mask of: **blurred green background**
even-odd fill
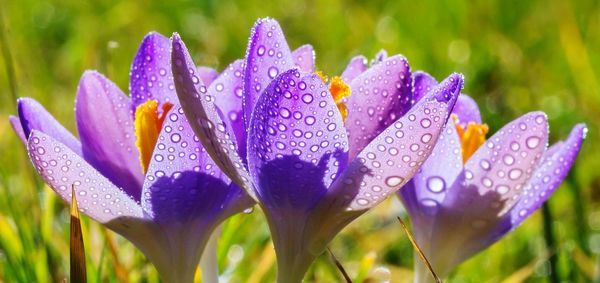
[[[440,79],[454,70],[466,75],[465,91],[480,103],[484,118],[493,133],[509,121],[528,111],[543,110],[550,116],[551,142],[565,137],[576,122],[585,122],[591,130],[571,174],[550,201],[546,215],[537,213],[505,239],[461,266],[447,279],[451,282],[600,282],[600,148],[596,146],[600,122],[600,2],[595,0],[503,1],[340,1],[148,1],[2,0],[0,4],[3,53],[0,57],[0,117],[16,113],[15,96],[28,96],[39,100],[69,129],[74,130],[73,101],[80,74],[87,69],[96,69],[106,74],[123,89],[127,91],[129,66],[140,41],[152,29],[168,36],[176,30],[183,37],[197,63],[221,69],[235,59],[243,57],[250,29],[257,18],[271,16],[280,21],[292,49],[308,42],[316,48],[318,68],[331,75],[340,73],[351,56],[363,54],[370,58],[383,47],[391,54],[402,53],[408,58],[414,70],[423,69]],[[0,282],[38,282],[61,281],[68,273],[68,210],[33,172],[23,147],[11,131],[7,119],[2,118],[0,125]],[[395,282],[411,282],[412,249],[395,218],[403,210],[395,198],[383,204],[346,228],[332,243],[332,249],[356,282],[379,282],[387,278]],[[226,223],[219,247],[219,261],[225,282],[272,282],[275,274],[274,259],[266,224],[260,211],[234,217]],[[132,246],[119,236],[86,219],[84,223],[90,282],[159,282],[154,269]],[[328,256],[322,255],[306,277],[311,282],[338,282],[342,280]],[[547,248],[548,231],[554,237],[554,248]]]

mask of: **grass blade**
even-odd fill
[[[72,186],[72,200],[70,210],[70,218],[71,222],[70,227],[70,274],[71,282],[76,283],[87,283],[86,269],[85,252],[81,227],[80,218],[76,197],[74,186]]]
[[[337,268],[339,269],[347,283],[352,283],[352,281],[351,279],[342,265],[332,252],[329,247],[327,247],[327,251],[328,251]]]
[[[405,224],[400,217],[397,217],[403,229],[414,248],[423,262],[427,267],[434,279],[437,283],[442,283],[441,279],[435,272],[429,261],[424,254],[419,246],[416,242],[413,236],[408,228]]]

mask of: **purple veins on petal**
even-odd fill
[[[157,100],[161,105],[166,102],[176,103],[177,101],[170,62],[170,39],[156,32],[152,32],[145,36],[135,56],[131,66],[129,91],[130,91],[132,103],[132,115],[138,105],[152,99]]]
[[[23,144],[27,145],[27,138],[24,133],[23,128],[20,121],[18,117],[11,115],[9,117],[9,121],[13,130],[17,136],[23,143]]]
[[[482,122],[480,112],[477,104],[469,95],[461,94],[458,99],[452,113],[456,115],[458,119],[458,122],[461,126],[466,127],[468,123],[472,122],[474,123],[481,124]]]
[[[178,97],[188,119],[195,133],[202,143],[209,154],[221,169],[234,183],[243,188],[253,197],[255,192],[249,187],[249,177],[244,164],[237,151],[237,147],[235,139],[221,119],[219,114],[215,105],[215,99],[211,94],[207,93],[207,89],[196,75],[196,68],[193,63],[185,45],[177,33],[172,36],[172,65]]]
[[[61,125],[40,103],[30,98],[19,98],[17,104],[19,117],[25,137],[29,137],[32,131],[35,130],[42,132],[52,137],[67,146],[77,154],[81,156],[81,145],[74,135]]]
[[[414,103],[418,102],[422,98],[437,85],[436,79],[427,73],[422,71],[417,71],[413,73],[414,88],[413,93],[413,99]]]
[[[28,151],[31,161],[38,172],[50,187],[67,202],[71,202],[71,186],[74,186],[80,210],[100,223],[106,223],[121,217],[143,218],[143,213],[140,206],[124,192],[115,186],[67,146],[47,134],[33,130],[28,140]]]
[[[403,115],[411,107],[412,93],[412,78],[409,65],[405,58],[399,55],[387,59],[355,78],[350,85],[351,94],[347,101],[348,114],[346,122],[350,143],[350,158],[354,157],[375,137],[394,121]]]
[[[286,206],[310,208],[321,198],[347,162],[347,140],[341,116],[327,88],[317,75],[311,74],[303,77],[299,70],[292,69],[278,76],[267,88],[256,104],[250,125],[248,158],[251,175],[258,187],[258,195],[266,206]],[[302,116],[293,115],[297,112],[303,113]]]
[[[139,153],[135,145],[135,131],[131,111],[132,107],[130,99],[111,81],[99,73],[92,71],[86,71],[82,76],[78,87],[75,105],[75,113],[78,131],[82,144],[83,157],[94,167],[118,187],[120,187],[134,199],[139,202],[143,175],[139,160]]]
[[[315,53],[313,47],[309,44],[305,44],[298,48],[292,52],[292,56],[297,67],[304,72],[311,73],[315,71]]]
[[[235,138],[239,155],[244,159],[246,156],[246,139],[247,135],[243,120],[242,103],[243,60],[237,60],[226,68],[208,89],[208,93],[214,95],[215,99],[215,105],[221,113],[221,116],[229,131]]]
[[[244,83],[243,87],[244,93],[243,99],[244,103],[243,108],[245,122],[248,126],[255,103],[264,90],[277,75],[295,67],[295,62],[285,38],[282,30],[277,21],[269,18],[264,18],[257,21],[252,29],[251,34],[246,53],[246,58],[244,74]]]
[[[367,70],[368,66],[367,64],[368,62],[367,58],[361,55],[362,56],[356,56],[352,58],[346,67],[341,76],[342,80],[348,84],[350,84],[354,78],[355,78],[365,71]]]

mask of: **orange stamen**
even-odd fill
[[[489,130],[488,124],[481,124],[470,122],[467,124],[466,128],[459,124],[458,117],[454,114],[451,115],[452,119],[455,124],[457,131],[461,144],[463,163],[466,163],[469,158],[476,152],[478,148],[486,142],[486,135]]]
[[[329,90],[339,110],[343,120],[345,122],[348,112],[346,105],[342,101],[342,99],[350,95],[350,87],[344,82],[340,76],[333,76],[329,84]],[[324,73],[320,71],[316,71],[315,74],[320,77],[323,82],[326,83],[330,80]]]
[[[138,148],[140,155],[140,161],[144,175],[148,168],[155,145],[167,112],[172,108],[173,104],[167,102],[162,105],[162,113],[158,113],[158,102],[155,100],[149,100],[137,106],[135,113],[135,119],[134,123],[136,139],[136,147]]]

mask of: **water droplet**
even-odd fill
[[[268,71],[268,74],[271,79],[274,79],[277,75],[278,73],[278,69],[275,67],[270,67]]]
[[[536,148],[539,144],[540,142],[540,138],[536,136],[532,136],[532,137],[527,138],[526,143],[527,147],[531,149],[532,149]]]
[[[421,120],[421,125],[423,128],[427,128],[431,126],[431,120],[430,120],[426,118]]]
[[[514,159],[511,155],[507,154],[508,155],[504,155],[503,160],[506,165],[512,165],[514,163]]]
[[[302,100],[306,103],[308,104],[312,102],[313,100],[313,96],[311,94],[307,93],[302,96]]]
[[[431,191],[435,193],[437,193],[442,192],[445,188],[445,183],[443,179],[437,176],[432,176],[434,177],[430,177],[427,181],[427,188]]]
[[[311,116],[307,116],[305,119],[306,124],[308,125],[312,125],[314,124],[316,120],[315,117]]]
[[[496,188],[497,193],[501,194],[505,194],[511,189],[508,186],[504,185],[498,185]]]
[[[391,176],[387,178],[386,179],[385,181],[387,185],[391,187],[395,187],[401,184],[404,180],[405,179],[399,176]]]
[[[509,178],[513,180],[515,180],[522,176],[523,171],[520,169],[513,169],[509,171]]]
[[[263,56],[265,53],[265,47],[261,45],[257,50],[257,54],[260,56]]]

